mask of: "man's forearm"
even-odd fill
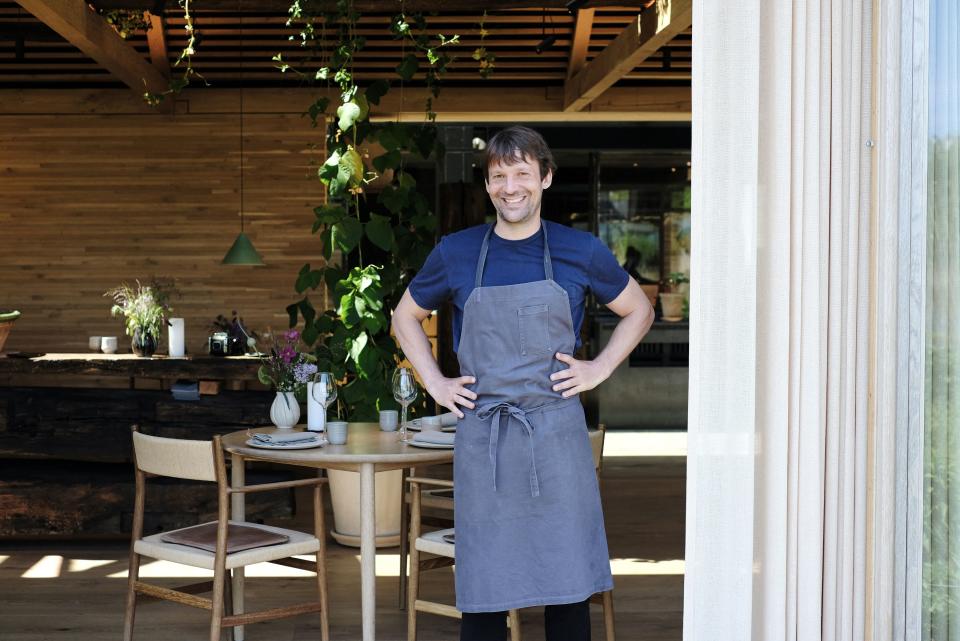
[[[621,318],[614,330],[607,344],[593,361],[602,364],[608,378],[619,364],[629,355],[650,329],[654,319],[653,308],[639,308]]]
[[[433,355],[431,344],[420,322],[413,316],[395,313],[393,317],[393,326],[396,337],[405,356],[410,362],[426,386],[430,386],[431,382],[442,375],[436,360]]]

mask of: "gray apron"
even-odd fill
[[[580,602],[595,593],[613,588],[602,510],[583,409],[577,395],[566,399],[552,389],[551,374],[567,367],[553,356],[557,352],[574,353],[575,337],[567,292],[554,281],[546,228],[543,223],[545,280],[506,286],[480,286],[493,225],[485,234],[477,266],[475,286],[465,304],[458,356],[462,375],[474,376],[477,382],[471,388],[478,394],[474,410],[464,409],[464,418],[459,421],[455,443],[456,604],[461,612],[490,612],[530,606]]]

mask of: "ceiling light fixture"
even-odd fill
[[[547,16],[546,8],[543,9],[542,28],[542,39],[534,48],[536,53],[540,54],[544,51],[553,47],[557,40],[556,36],[552,34],[548,37],[545,32]]]
[[[244,232],[244,111],[243,70],[243,38],[242,11],[238,11],[240,23],[240,165],[240,215],[241,229],[233,244],[222,260],[222,264],[261,266],[265,265],[262,258]]]
[[[570,0],[565,6],[568,12],[572,15],[586,4],[588,0]]]

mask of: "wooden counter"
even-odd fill
[[[0,354],[0,375],[34,375],[39,374],[86,375],[163,378],[252,380],[256,382],[260,359],[252,356],[231,356],[227,357],[193,356],[174,358],[163,355],[146,358],[130,354],[64,353],[31,354],[12,352]]]
[[[133,474],[130,427],[136,423],[146,433],[176,438],[208,439],[220,434],[269,423],[269,407],[275,395],[255,380],[260,361],[254,357],[139,358],[134,355],[72,354],[15,355],[0,355],[0,538],[122,536],[128,531],[133,502]],[[149,528],[190,526],[215,512],[215,496],[200,483],[162,485],[158,511],[147,515]],[[177,401],[168,386],[177,379],[225,381],[219,394],[202,396],[196,401]],[[290,514],[292,497],[258,496],[251,504],[253,516]]]

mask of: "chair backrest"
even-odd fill
[[[206,441],[167,438],[147,435],[134,431],[133,439],[136,466],[144,472],[168,477],[206,481],[216,481],[217,477],[213,443]]]

